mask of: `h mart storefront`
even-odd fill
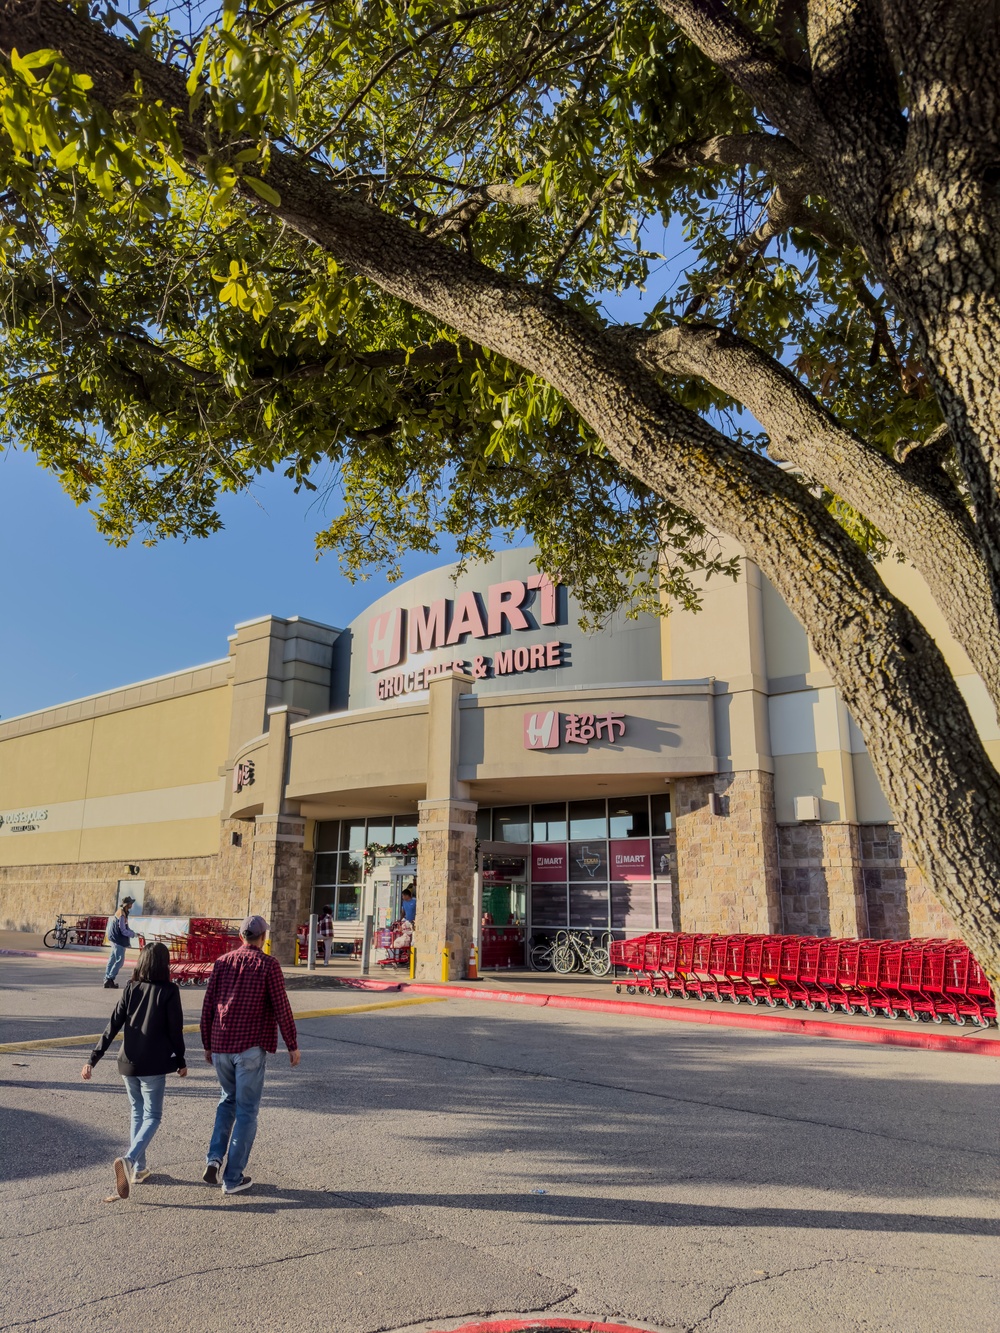
[[[146,914],[239,916],[256,909],[269,917],[278,955],[291,957],[296,926],[314,906],[334,905],[338,934],[350,939],[374,901],[375,868],[417,856],[417,971],[437,977],[445,945],[460,972],[474,940],[482,940],[484,963],[517,963],[531,933],[571,925],[628,935],[653,928],[900,936],[953,931],[907,854],[852,720],[798,624],[758,570],[744,559],[740,580],[707,583],[702,613],[617,619],[599,633],[584,634],[573,599],[534,567],[532,550],[512,550],[457,576],[450,566],[402,584],[344,629],[301,618],[265,617],[236,626],[225,659],[0,723],[0,918],[8,928],[47,928],[56,913],[110,911],[122,877],[142,885]],[[981,684],[956,657],[954,668],[975,711]],[[1000,753],[1000,737],[981,708],[984,739]],[[907,601],[930,604],[924,589],[913,586]]]

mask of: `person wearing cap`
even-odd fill
[[[128,925],[128,913],[134,902],[134,898],[125,896],[108,926],[107,936],[111,946],[111,951],[105,973],[104,988],[118,989],[115,979],[124,961],[128,943],[135,935]]]
[[[300,1062],[296,1028],[279,963],[262,949],[269,926],[264,918],[256,914],[248,916],[240,926],[241,946],[215,961],[203,1003],[200,1028],[206,1061],[214,1065],[221,1091],[202,1180],[211,1185],[222,1183],[223,1194],[235,1194],[250,1188],[252,1180],[245,1172],[256,1133],[259,1106],[263,1089],[267,1053],[276,1054],[278,1028],[289,1053],[290,1064],[295,1068]]]

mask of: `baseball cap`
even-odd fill
[[[269,928],[267,921],[260,914],[254,914],[245,918],[240,927],[240,934],[245,937],[258,937],[266,934]]]

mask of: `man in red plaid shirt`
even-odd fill
[[[279,963],[261,950],[269,925],[259,914],[246,917],[240,929],[242,946],[216,960],[204,999],[200,1027],[206,1061],[213,1064],[222,1090],[203,1178],[208,1184],[216,1185],[225,1159],[222,1188],[227,1195],[247,1190],[253,1182],[244,1173],[254,1141],[263,1086],[267,1053],[276,1053],[279,1026],[293,1067],[300,1063],[296,1028]]]

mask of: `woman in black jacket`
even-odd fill
[[[168,948],[160,942],[143,947],[131,980],[126,986],[104,1033],[81,1073],[86,1082],[116,1035],[124,1028],[123,1046],[117,1060],[131,1105],[131,1142],[127,1153],[114,1160],[117,1196],[127,1199],[132,1185],[149,1177],[145,1153],[160,1123],[167,1072],[176,1071],[181,1078],[187,1075],[183,1029],[183,1014],[178,986],[170,981]]]

